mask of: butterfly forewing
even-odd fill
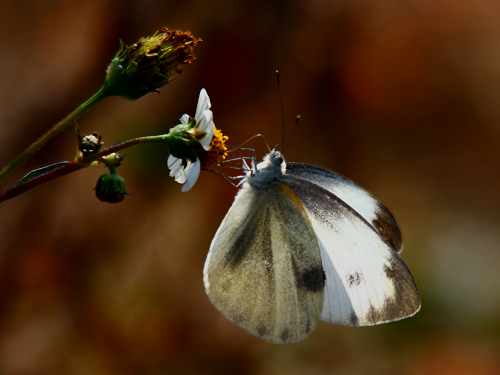
[[[243,188],[238,194],[212,242],[204,271],[204,280],[207,293],[214,306],[233,322],[245,328],[251,333],[266,340],[277,343],[292,342],[300,340],[308,336],[317,325],[323,308],[325,277],[321,261],[321,255],[317,239],[308,217],[294,192],[282,183],[271,183],[264,194],[248,188]]]
[[[326,275],[325,296],[321,317],[324,321],[348,325],[372,325],[401,319],[415,314],[420,309],[420,299],[416,286],[408,269],[395,250],[387,242],[383,236],[349,205],[330,192],[304,179],[284,175],[283,180],[297,195],[306,211],[316,233],[321,251],[323,266]]]
[[[402,239],[400,231],[396,222],[393,216],[387,208],[372,195],[364,189],[350,180],[337,173],[318,166],[299,163],[287,163],[286,170],[287,174],[307,180],[329,191],[341,199],[355,210],[377,230],[395,250],[399,252],[402,248]]]

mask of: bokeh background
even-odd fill
[[[0,206],[0,375],[61,374],[455,374],[500,374],[500,2],[496,0],[243,0],[239,1],[91,0],[1,0],[0,9],[0,164],[4,165],[98,89],[121,38],[128,45],[164,26],[191,31],[204,42],[195,49],[197,60],[173,82],[135,102],[110,97],[78,120],[83,133],[100,132],[106,145],[138,136],[166,133],[183,113],[194,114],[200,88],[206,88],[212,101],[215,120],[234,146],[261,132],[272,146],[282,141],[280,102],[273,71],[281,70],[286,130],[289,136],[297,113],[303,117],[285,153],[287,160],[318,164],[336,171],[364,186],[389,207],[400,224],[405,245],[402,255],[413,274],[422,296],[422,310],[413,318],[376,327],[350,328],[321,322],[311,337],[297,344],[274,345],[255,338],[226,320],[211,304],[203,291],[202,270],[210,243],[237,190],[215,174],[203,173],[194,188],[185,195],[168,175],[166,149],[160,145],[131,147],[119,172],[127,180],[130,196],[116,206],[97,201],[92,188],[105,167],[89,168],[41,186]],[[75,135],[68,129],[6,181],[5,189],[32,168],[74,157]],[[261,158],[268,150],[258,138],[249,144]]]

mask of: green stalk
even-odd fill
[[[4,181],[6,177],[43,147],[47,143],[64,130],[69,125],[78,118],[103,99],[111,96],[106,88],[103,86],[99,91],[73,111],[73,112],[53,127],[31,145],[8,164],[0,171],[0,183]]]

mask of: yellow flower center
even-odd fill
[[[219,129],[215,129],[215,130],[210,146],[209,150],[201,155],[199,155],[202,169],[209,169],[215,166],[219,166],[222,162],[227,156],[227,147],[224,143],[228,140],[228,136],[224,136]]]

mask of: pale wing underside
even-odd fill
[[[396,251],[400,252],[402,248],[402,239],[400,231],[392,215],[388,209],[372,195],[364,189],[350,180],[337,173],[318,166],[298,163],[287,163],[286,174],[301,178],[311,182],[329,191],[341,199],[356,211],[377,230]]]
[[[420,308],[420,298],[415,284],[409,270],[397,253],[371,225],[362,217],[335,195],[312,183],[299,178],[284,175],[283,179],[298,196],[309,217],[318,238],[326,277],[325,296],[321,317],[324,321],[340,324],[357,326],[377,324],[401,319],[415,314]]]
[[[305,338],[314,330],[320,318],[324,297],[323,293],[325,278],[321,262],[321,255],[316,236],[309,220],[293,191],[281,183],[271,183],[268,188],[268,193],[262,194],[246,187],[240,191],[220,227],[211,245],[204,269],[204,281],[207,293],[213,305],[230,320],[243,327],[256,336],[275,343],[294,342]]]

